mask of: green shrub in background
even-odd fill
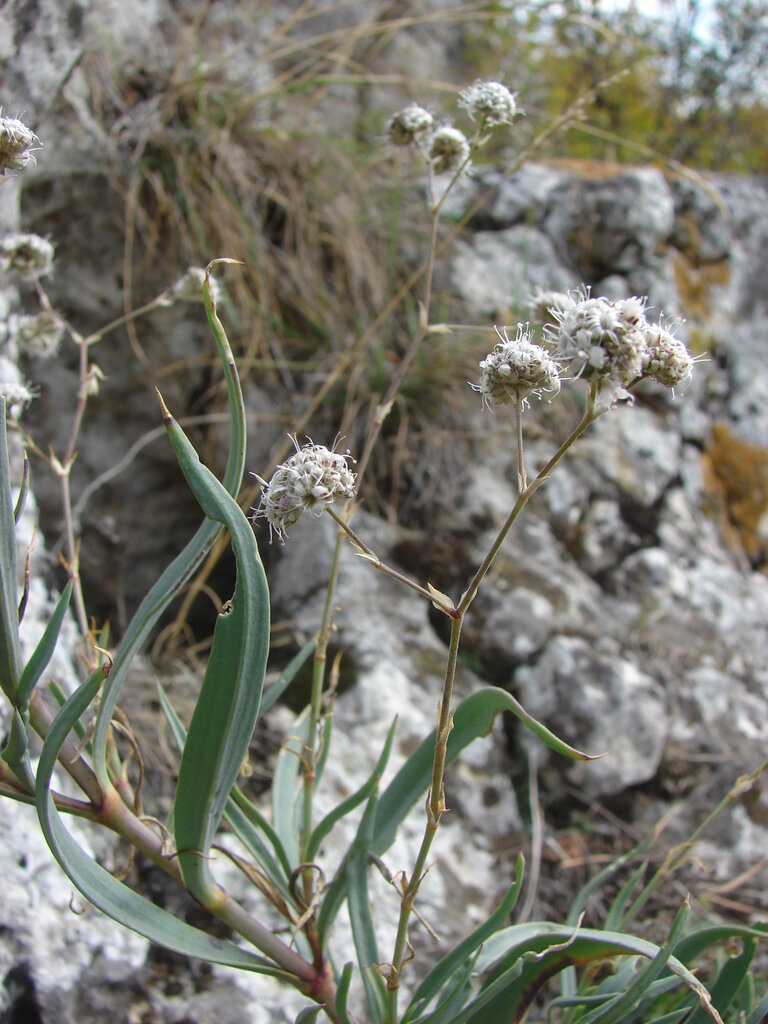
[[[56,860],[86,899],[119,923],[178,953],[279,978],[308,997],[296,1024],[324,1016],[338,1024],[500,1024],[521,1021],[538,999],[551,1017],[569,1024],[724,1021],[760,1024],[768,1013],[768,997],[757,992],[749,967],[767,928],[692,923],[686,899],[660,946],[630,932],[631,924],[664,877],[664,871],[643,882],[644,844],[609,867],[579,894],[566,920],[510,923],[523,876],[522,857],[497,909],[425,972],[414,958],[409,936],[418,912],[419,892],[445,810],[444,778],[451,762],[505,710],[565,758],[588,759],[537,722],[504,690],[485,686],[456,704],[453,689],[464,620],[507,535],[532,497],[595,420],[631,398],[641,380],[684,391],[694,363],[671,323],[651,323],[641,298],[611,301],[581,291],[541,297],[549,322],[540,336],[528,324],[489,332],[492,344],[473,385],[484,405],[515,418],[518,468],[517,499],[474,575],[455,599],[385,563],[353,526],[355,495],[395,399],[419,350],[446,332],[467,328],[434,320],[432,286],[439,223],[445,198],[494,131],[509,130],[518,112],[514,96],[500,83],[480,80],[461,94],[459,106],[470,130],[436,122],[429,110],[412,103],[389,119],[388,139],[424,165],[430,222],[429,243],[413,335],[374,416],[358,460],[315,443],[300,444],[263,484],[256,517],[267,519],[272,535],[290,543],[290,529],[303,514],[332,516],[339,527],[323,617],[315,637],[275,684],[264,688],[271,630],[268,586],[251,523],[236,502],[245,471],[245,413],[235,361],[218,313],[211,266],[199,277],[229,399],[230,449],[221,482],[204,465],[160,396],[160,410],[177,462],[204,517],[198,532],[147,593],[114,654],[90,628],[78,577],[78,545],[68,480],[89,395],[100,383],[90,352],[112,325],[86,339],[72,331],[50,307],[38,278],[45,323],[16,338],[27,345],[68,330],[81,352],[79,393],[68,450],[50,462],[61,480],[70,579],[33,654],[24,664],[18,631],[26,600],[26,583],[19,602],[15,528],[23,507],[28,473],[14,501],[7,453],[5,409],[22,406],[33,394],[21,384],[4,384],[0,450],[0,679],[11,722],[0,762],[0,795],[35,804],[41,828]],[[332,721],[325,704],[332,681],[326,664],[342,545],[350,542],[371,567],[415,591],[450,620],[450,636],[436,726],[382,789],[396,723],[366,781],[327,815],[318,817],[315,796],[333,749]],[[235,591],[220,613],[196,706],[187,728],[162,690],[159,699],[181,755],[172,814],[162,823],[144,816],[116,740],[114,713],[129,667],[164,612],[222,536],[229,536],[238,568]],[[64,822],[70,813],[108,829],[160,867],[233,934],[224,940],[178,919],[111,874],[82,849]],[[255,725],[291,683],[302,661],[313,658],[311,699],[283,743],[271,782],[271,815],[247,799],[236,785]],[[368,875],[410,813],[422,815],[423,837],[414,861],[396,880],[399,920],[384,949],[379,908],[369,902]],[[583,412],[538,474],[530,476],[525,454],[526,423],[542,399],[554,400],[564,387],[581,391]],[[72,695],[43,696],[39,688],[71,600],[85,641],[86,678]],[[282,926],[276,930],[241,905],[216,879],[216,836],[226,826],[244,848],[238,864]],[[583,926],[588,896],[627,864],[634,869],[613,902],[602,929]],[[9,170],[26,164],[35,136],[3,118],[0,139]],[[355,837],[338,864],[323,865],[320,846],[340,822],[358,811]],[[350,919],[356,960],[341,964],[333,947],[333,923],[343,909]],[[702,956],[716,960],[706,988],[693,971]],[[186,295],[186,284],[164,292],[146,308],[171,303]],[[54,769],[70,775],[77,797],[54,789]],[[715,954],[730,937],[742,940],[738,956]],[[35,245],[26,240],[17,259],[26,269]],[[44,741],[36,765],[29,751],[33,734]],[[750,786],[752,777],[740,780],[725,802]],[[547,987],[557,977],[559,995]]]

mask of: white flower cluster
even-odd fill
[[[435,174],[452,173],[463,167],[468,169],[471,147],[466,135],[459,129],[449,124],[435,126],[433,115],[419,104],[411,104],[391,116],[387,126],[387,133],[390,143],[398,147],[416,147],[431,165]],[[459,105],[483,128],[491,128],[511,123],[517,111],[514,95],[500,82],[479,80],[459,95]]]
[[[12,412],[18,412],[29,404],[35,396],[35,392],[28,386],[21,382],[8,381],[4,382],[0,382],[0,398],[4,399],[8,410]]]
[[[517,111],[514,95],[501,83],[494,81],[479,80],[460,94],[459,106],[466,110],[472,120],[477,120],[484,127],[490,128],[507,124],[511,124]]]
[[[39,140],[32,130],[19,119],[0,116],[0,175],[4,175],[7,170],[21,170],[29,163],[35,161],[32,149]]]
[[[58,319],[49,312],[43,312],[35,315],[23,315],[13,318],[11,322],[11,334],[15,341],[21,354],[35,358],[48,359],[52,357],[57,353],[64,334],[64,328]]]
[[[560,375],[558,365],[547,350],[531,341],[531,333],[528,327],[518,323],[516,337],[510,338],[505,327],[502,333],[496,328],[500,341],[480,364],[482,372],[479,384],[471,386],[482,395],[483,403],[489,407],[515,403],[525,406],[532,395],[541,398],[543,393],[555,395],[560,391]]]
[[[575,376],[598,381],[600,391],[612,404],[620,399],[630,397],[628,389],[644,377],[648,377],[668,387],[682,386],[690,379],[693,361],[684,344],[675,337],[668,327],[649,323],[646,317],[646,299],[637,297],[614,301],[603,298],[592,298],[587,287],[568,294],[568,302],[560,301],[549,309],[555,323],[545,327],[545,333],[556,359],[574,371]]]
[[[538,324],[548,323],[555,309],[565,310],[573,306],[574,300],[570,294],[552,290],[544,290],[538,289],[529,300],[528,304],[532,320]]]
[[[416,104],[412,104],[393,115],[388,122],[387,132],[390,143],[398,147],[416,147],[428,162],[432,164],[435,173],[440,174],[456,170],[467,160],[470,150],[469,142],[461,131],[449,125],[434,127],[434,117],[424,108]]]
[[[26,280],[34,280],[50,273],[53,264],[54,248],[51,242],[35,234],[11,234],[0,239],[0,267],[5,271],[13,271]]]
[[[282,540],[287,534],[287,528],[293,526],[306,510],[315,516],[320,516],[324,509],[339,499],[351,498],[354,493],[355,476],[347,466],[348,456],[311,443],[300,447],[295,439],[296,453],[277,468],[268,484],[264,488],[258,508],[254,510],[254,519],[265,518],[270,525],[270,536],[277,534]]]

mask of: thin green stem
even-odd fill
[[[585,411],[579,423],[535,478],[524,490],[520,492],[511,512],[499,531],[491,547],[457,606],[457,611],[462,617],[476,595],[482,581],[488,572],[511,528],[527,503],[545,481],[558,463],[587,428],[602,413],[595,410],[596,394],[596,385],[590,384]]]
[[[402,971],[408,949],[408,928],[415,900],[425,873],[427,858],[438,828],[441,816],[445,810],[444,778],[448,738],[453,726],[453,715],[451,704],[463,618],[453,619],[442,696],[439,704],[431,786],[427,797],[426,810],[427,819],[424,833],[414,866],[402,895],[398,925],[388,981],[388,1024],[397,1024],[398,1014],[398,994]]]
[[[518,494],[523,493],[527,487],[527,476],[525,464],[522,416],[523,409],[521,400],[518,398],[514,405],[517,439],[518,473]]]

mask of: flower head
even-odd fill
[[[54,248],[49,241],[35,234],[11,234],[0,239],[0,267],[6,271],[13,271],[26,280],[34,280],[50,273],[53,264]]]
[[[669,388],[681,387],[689,382],[692,372],[693,360],[684,343],[674,336],[670,327],[659,324],[650,324],[647,333],[647,346],[644,358],[644,375]]]
[[[470,152],[470,146],[468,140],[460,130],[450,126],[442,126],[433,132],[429,137],[426,144],[426,157],[432,164],[436,175],[455,171],[467,162]]]
[[[494,127],[511,123],[517,111],[514,95],[503,84],[493,81],[479,80],[460,94],[459,106],[465,109],[471,118],[480,122],[484,127]]]
[[[37,358],[49,359],[57,353],[64,334],[64,328],[59,320],[49,312],[44,312],[34,315],[24,315],[16,317],[12,329],[12,333],[21,354]]]
[[[0,397],[4,400],[9,411],[14,412],[20,411],[28,405],[36,396],[33,390],[22,382],[7,381],[5,382],[0,382]]]
[[[480,365],[482,371],[480,383],[471,386],[482,394],[483,402],[489,407],[517,403],[526,404],[531,395],[541,398],[543,393],[557,394],[560,389],[559,367],[550,354],[542,347],[531,342],[531,331],[519,323],[514,339],[509,337],[506,328],[501,332],[495,328],[500,340]]]
[[[334,452],[321,445],[307,444],[300,448],[295,438],[296,452],[286,462],[277,467],[269,483],[264,485],[259,506],[255,509],[253,519],[266,518],[270,527],[270,535],[276,533],[282,540],[287,534],[287,528],[294,525],[306,510],[315,516],[321,515],[324,509],[339,499],[353,497],[355,476],[347,466],[348,455]]]
[[[433,123],[433,117],[426,109],[414,103],[399,111],[390,118],[387,127],[387,132],[390,143],[398,147],[405,147],[419,143],[427,132],[431,130]]]
[[[34,144],[39,141],[35,133],[19,119],[0,116],[0,175],[4,175],[7,170],[21,170],[29,163],[35,163],[35,158],[32,151]]]
[[[603,298],[592,298],[587,287],[571,293],[572,304],[565,308],[557,306],[549,310],[556,324],[546,327],[547,337],[557,358],[573,370],[576,377],[597,380],[601,391],[609,395],[612,404],[619,399],[629,397],[628,388],[643,375],[644,359],[647,341],[648,323],[645,316],[645,299],[635,297],[616,302]]]
[[[538,289],[530,298],[528,303],[532,319],[538,323],[545,323],[550,320],[550,316],[556,309],[563,311],[572,307],[576,301],[571,293]]]

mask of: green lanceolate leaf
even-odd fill
[[[53,655],[61,628],[70,600],[74,583],[70,579],[61,595],[39,642],[29,661],[22,671],[17,690],[17,706],[23,710],[27,708],[34,689]]]
[[[320,822],[313,832],[308,845],[306,855],[308,860],[313,860],[322,842],[341,819],[370,797],[386,767],[390,754],[396,726],[396,719],[392,725],[387,736],[383,750],[371,774],[363,785],[355,792],[343,801]]]
[[[470,960],[482,944],[502,927],[507,920],[517,900],[523,882],[524,860],[521,853],[517,858],[515,880],[499,905],[486,921],[440,960],[418,987],[406,1012],[403,1022],[405,1024],[423,1012],[424,1008],[435,998],[446,983],[450,981],[463,964]]]
[[[743,949],[740,955],[728,958],[720,969],[716,978],[708,984],[713,1004],[718,1010],[723,1015],[730,1005],[746,978],[756,951],[757,944],[754,938],[744,939]],[[698,1006],[688,1020],[686,1024],[707,1024],[711,1019],[702,1006]]]
[[[451,762],[474,740],[488,734],[499,714],[508,710],[518,717],[549,746],[558,752],[575,759],[590,760],[590,756],[567,745],[525,712],[517,701],[503,689],[486,687],[470,695],[458,704],[454,716],[454,727],[448,739],[446,765]],[[432,781],[435,735],[434,730],[419,746],[403,765],[379,799],[371,850],[380,855],[390,847],[402,822],[413,807],[426,794]],[[326,894],[321,915],[325,928],[329,927],[343,902],[345,890],[343,884],[333,883]]]
[[[348,883],[348,903],[351,927],[372,1023],[382,1024],[386,1010],[386,996],[384,982],[376,969],[380,961],[368,893],[368,857],[371,847],[378,791],[374,788],[365,810],[355,838],[350,849],[346,871]]]
[[[354,967],[351,961],[345,964],[338,982],[336,997],[336,1011],[342,1023],[343,1024],[352,1024],[348,1011],[347,1005]]]
[[[4,398],[0,398],[0,688],[12,702],[15,696],[20,672],[21,660],[16,585],[17,577],[15,519],[13,498],[11,490],[6,428],[6,404]]]
[[[304,760],[310,721],[309,708],[306,708],[295,721],[293,732],[283,743],[276,761],[272,787],[272,809],[274,826],[292,869],[299,864],[299,847],[301,799],[300,781]]]
[[[275,886],[288,898],[287,883],[291,870],[279,839],[271,826],[245,796],[234,786],[224,809],[224,820],[250,853]],[[158,685],[159,701],[178,749],[182,754],[186,741],[187,731],[162,687]],[[274,857],[269,851],[261,836],[265,835],[273,849]]]
[[[608,1004],[587,1013],[582,1019],[582,1024],[624,1024],[629,1018],[630,1012],[666,968],[674,945],[681,936],[690,912],[687,899],[676,916],[667,939],[654,957],[638,970],[630,983]]]
[[[319,1006],[310,1006],[305,1008],[300,1011],[295,1020],[295,1024],[312,1024],[312,1022],[316,1021],[318,1016],[324,1007],[317,1005]]]
[[[245,757],[258,716],[266,668],[269,642],[269,592],[254,533],[241,509],[217,478],[203,465],[180,427],[164,409],[169,437],[183,474],[207,517],[228,526],[237,563],[237,580],[233,597],[220,613],[215,627],[212,648],[198,700],[189,727],[180,766],[174,808],[174,828],[180,868],[186,885],[204,904],[216,890],[206,857]]]
[[[23,464],[22,479],[20,485],[16,503],[14,509],[14,520],[17,525],[20,520],[24,510],[29,492],[30,480],[30,470],[29,459],[25,450],[23,460]]]
[[[766,994],[756,1006],[751,1011],[747,1019],[746,1024],[764,1024],[768,1018],[768,994]]]
[[[12,715],[8,739],[4,749],[0,755],[18,780],[30,793],[34,791],[35,781],[28,751],[29,746],[26,717],[15,708]]]
[[[705,925],[692,932],[679,942],[674,952],[675,957],[687,965],[692,965],[693,961],[705,950],[731,938],[754,939],[768,941],[768,923],[751,926],[747,926],[731,924]]]
[[[293,680],[300,669],[314,651],[316,646],[316,637],[312,637],[292,659],[276,681],[265,688],[262,700],[261,712],[262,716],[270,709],[283,694]]]
[[[108,787],[107,743],[114,710],[132,660],[142,647],[160,617],[174,598],[191,578],[207,556],[224,525],[218,521],[205,521],[182,551],[169,565],[141,602],[128,627],[114,659],[114,665],[101,695],[93,741],[94,769],[102,787]],[[206,277],[204,298],[228,392],[231,430],[230,446],[223,481],[224,488],[233,498],[238,493],[245,469],[246,423],[243,398],[230,345],[216,313],[209,282]]]
[[[659,947],[645,940],[626,934],[589,929],[574,929],[545,922],[531,922],[502,930],[489,940],[478,961],[478,969],[482,970],[485,964],[495,964],[475,999],[455,1020],[452,1024],[518,1024],[523,1018],[541,986],[566,967],[611,959],[618,956],[641,956],[652,960],[660,954]],[[705,993],[703,986],[675,956],[668,956],[666,968],[696,993]]]
[[[498,715],[506,710],[514,714],[548,746],[567,757],[582,760],[591,760],[590,756],[570,747],[530,716],[510,694],[500,688],[486,687],[472,694],[458,704],[454,717],[454,727],[448,739],[447,758],[448,764],[472,741],[489,733]],[[390,846],[400,825],[410,809],[427,791],[431,782],[435,739],[433,731],[409,758],[380,798],[373,843],[375,853],[382,853]]]
[[[116,921],[152,941],[178,953],[216,963],[283,977],[285,973],[265,959],[240,948],[229,941],[218,939],[180,920],[127,887],[92,859],[67,830],[55,805],[50,790],[52,775],[60,749],[71,729],[95,697],[103,680],[103,673],[99,669],[66,701],[53,722],[44,743],[38,766],[36,789],[36,806],[42,830],[55,858],[74,884],[89,902]]]

